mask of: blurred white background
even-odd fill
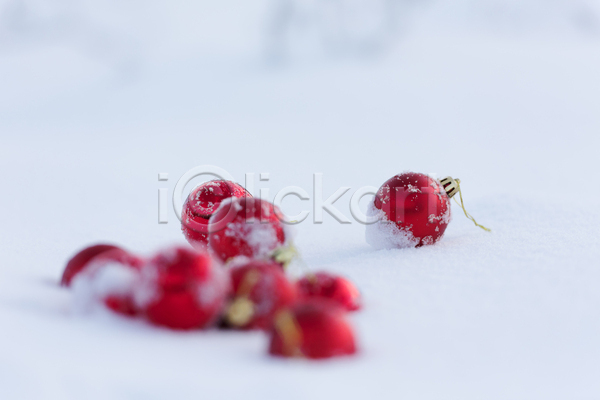
[[[221,76],[275,73],[274,68],[322,68],[326,65],[361,62],[385,63],[390,54],[403,54],[402,47],[416,35],[497,35],[517,37],[522,40],[533,37],[547,39],[550,43],[568,38],[582,41],[597,40],[600,33],[600,3],[596,0],[456,0],[287,0],[167,2],[158,1],[30,0],[1,0],[0,5],[0,72],[2,79],[0,98],[4,120],[27,108],[95,96],[133,85],[139,86],[134,99],[144,102],[143,83],[171,80],[175,74],[179,83],[193,84],[207,80],[206,74],[221,72]],[[168,92],[179,101],[192,101],[203,94],[192,95],[184,86]]]

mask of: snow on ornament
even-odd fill
[[[141,282],[136,287],[134,299],[148,320],[153,324],[183,330],[208,327],[216,320],[224,304],[229,292],[229,281],[227,273],[221,266],[216,264],[207,253],[199,253],[187,248],[175,247],[160,252],[143,267],[141,273]]]
[[[212,252],[223,262],[227,262],[238,256],[243,256],[256,259],[274,259],[283,263],[287,262],[284,257],[294,251],[282,251],[286,248],[294,249],[289,242],[289,236],[282,222],[282,216],[278,208],[269,202],[261,199],[248,197],[238,198],[232,197],[223,201],[218,209],[209,221],[209,246]]]
[[[182,212],[182,232],[189,243],[195,248],[199,250],[205,249],[208,244],[208,226],[210,217],[214,214],[219,207],[222,201],[231,197],[252,197],[246,189],[234,182],[222,180],[213,180],[204,183],[193,189],[188,196],[184,204]]]
[[[102,253],[111,250],[119,249],[125,251],[114,245],[104,244],[97,244],[84,248],[74,255],[68,262],[63,272],[61,279],[61,286],[70,286],[72,281],[76,275],[80,273],[93,258]]]
[[[379,188],[367,211],[368,217],[378,221],[366,226],[366,241],[375,248],[395,248],[418,247],[437,243],[442,237],[451,219],[450,199],[458,192],[463,210],[466,216],[483,229],[490,230],[478,224],[465,210],[460,189],[460,180],[447,177],[439,181],[424,174],[411,172],[404,172],[389,179]]]
[[[134,301],[133,295],[135,287],[139,281],[140,270],[144,261],[140,258],[127,252],[122,249],[116,248],[104,251],[92,258],[73,278],[70,285],[73,292],[75,308],[81,310],[87,310],[98,304],[102,304],[115,312],[125,315],[132,316],[138,314],[139,310]]]

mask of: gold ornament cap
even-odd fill
[[[234,326],[239,327],[244,326],[249,323],[253,316],[255,311],[254,303],[246,297],[242,296],[235,299],[230,305],[227,310],[225,314],[225,318],[228,323]]]
[[[451,198],[456,194],[459,192],[460,179],[455,179],[451,177],[446,177],[442,179],[441,178],[440,182],[449,198]]]

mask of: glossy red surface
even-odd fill
[[[192,190],[189,195],[184,204],[182,212],[182,232],[190,244],[197,249],[205,249],[208,243],[208,223],[210,218],[216,211],[223,200],[232,197],[253,197],[243,187],[231,181],[217,180],[213,180],[202,184]]]
[[[408,172],[393,176],[381,186],[377,192],[374,202],[375,208],[383,211],[388,221],[394,222],[400,231],[412,233],[417,242],[417,247],[428,244],[434,244],[442,237],[450,220],[450,204],[449,199],[441,185],[434,179],[424,174]]]
[[[154,324],[176,329],[189,329],[206,327],[216,319],[224,303],[229,287],[220,281],[217,275],[219,266],[215,266],[207,253],[200,253],[184,248],[172,248],[159,253],[143,268],[149,268],[151,273],[146,273],[156,291],[149,302],[143,306],[144,315]]]
[[[324,272],[318,272],[313,274],[309,274],[297,281],[296,285],[300,297],[305,299],[314,298],[323,298],[331,300],[335,302],[348,311],[358,310],[361,306],[361,298],[360,293],[354,284],[347,279],[343,277]]]
[[[281,322],[284,311],[277,315],[274,326],[271,331],[269,354],[286,357],[304,357],[314,359],[330,358],[330,357],[354,354],[357,350],[353,330],[347,321],[341,308],[326,300],[313,299],[309,301],[296,303],[289,311],[293,326],[286,330],[277,328],[277,319]],[[290,335],[290,331],[294,331],[295,335]]]

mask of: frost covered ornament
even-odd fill
[[[397,248],[418,247],[437,243],[442,237],[451,219],[451,213],[450,200],[456,193],[460,194],[461,204],[466,216],[482,228],[488,230],[477,223],[464,209],[460,192],[460,181],[449,177],[445,178],[440,181],[421,173],[406,172],[392,177],[380,187],[368,209],[368,217],[379,221],[366,226],[366,241],[376,248]]]
[[[96,304],[102,304],[116,313],[131,316],[138,314],[139,310],[135,304],[133,297],[134,289],[139,280],[139,276],[144,260],[119,248],[102,252],[94,257],[75,275],[70,284],[73,293],[74,307],[81,311],[91,310]]]
[[[108,244],[98,244],[84,248],[77,253],[68,261],[61,278],[61,286],[70,286],[72,281],[89,263],[93,258],[105,252],[113,250],[117,250],[126,251],[116,246]]]
[[[269,202],[261,199],[248,197],[238,198],[233,197],[223,201],[220,207],[210,219],[209,224],[209,246],[212,251],[221,261],[226,262],[240,256],[262,259],[276,259],[278,254],[287,243],[287,237],[282,220],[282,216],[278,208]]]
[[[191,191],[183,206],[182,215],[182,232],[189,243],[195,248],[199,250],[205,249],[208,244],[208,226],[210,217],[215,213],[223,200],[233,197],[253,197],[243,187],[231,181],[217,180],[214,180],[204,183],[198,186]]]
[[[154,324],[168,327],[174,329],[185,329],[204,328],[215,322],[224,304],[229,291],[229,281],[227,273],[205,253],[198,253],[187,248],[175,247],[160,252],[142,268],[140,283],[135,287],[134,298],[137,306],[141,309],[148,320]]]

